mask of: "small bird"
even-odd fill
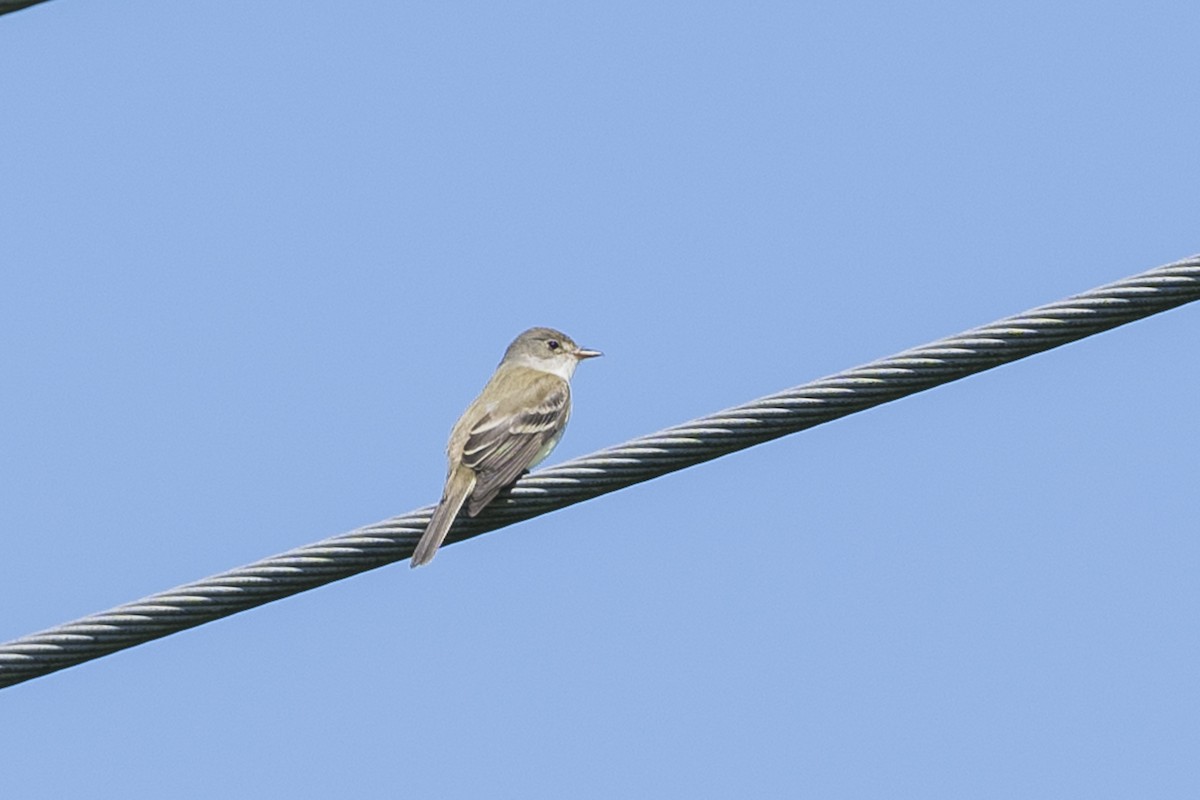
[[[475,517],[503,489],[516,481],[523,473],[547,457],[560,440],[571,413],[570,380],[580,360],[601,356],[600,351],[582,348],[563,332],[544,327],[534,327],[523,332],[510,344],[490,380],[453,427],[447,448],[448,470],[443,495],[412,555],[411,568],[431,561],[465,502],[469,516]]]

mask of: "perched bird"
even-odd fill
[[[547,456],[559,442],[571,413],[570,380],[580,360],[603,355],[598,351],[579,347],[570,337],[552,328],[534,327],[520,334],[509,346],[488,383],[455,424],[447,447],[448,471],[442,498],[414,551],[410,566],[416,567],[431,561],[465,502],[468,515],[474,517],[506,487]]]

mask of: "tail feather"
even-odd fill
[[[441,545],[465,501],[474,488],[476,481],[475,473],[470,469],[460,466],[448,477],[442,497],[413,553],[410,566],[415,567],[425,564],[432,560],[437,550]]]

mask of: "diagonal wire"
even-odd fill
[[[20,10],[47,1],[45,0],[16,0],[10,1],[0,0],[0,15],[6,14]]]
[[[526,476],[475,518],[460,519],[453,527],[447,541],[458,541],[952,381],[1200,299],[1200,254],[1048,305],[633,440]],[[408,557],[433,511],[430,506],[0,645],[0,687],[12,685]]]

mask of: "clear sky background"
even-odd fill
[[[573,422],[551,464],[1078,292],[1200,251],[1200,16],[1195,3],[1010,3],[986,9],[943,3],[179,3],[55,1],[0,19],[0,640],[16,637],[433,502],[442,488],[445,436],[517,332],[552,324],[607,354],[578,371]],[[0,764],[5,796],[132,798],[244,796],[611,797],[1195,797],[1200,790],[1200,542],[1197,515],[1200,306],[1186,308],[449,548],[423,571],[398,564],[0,692]]]

